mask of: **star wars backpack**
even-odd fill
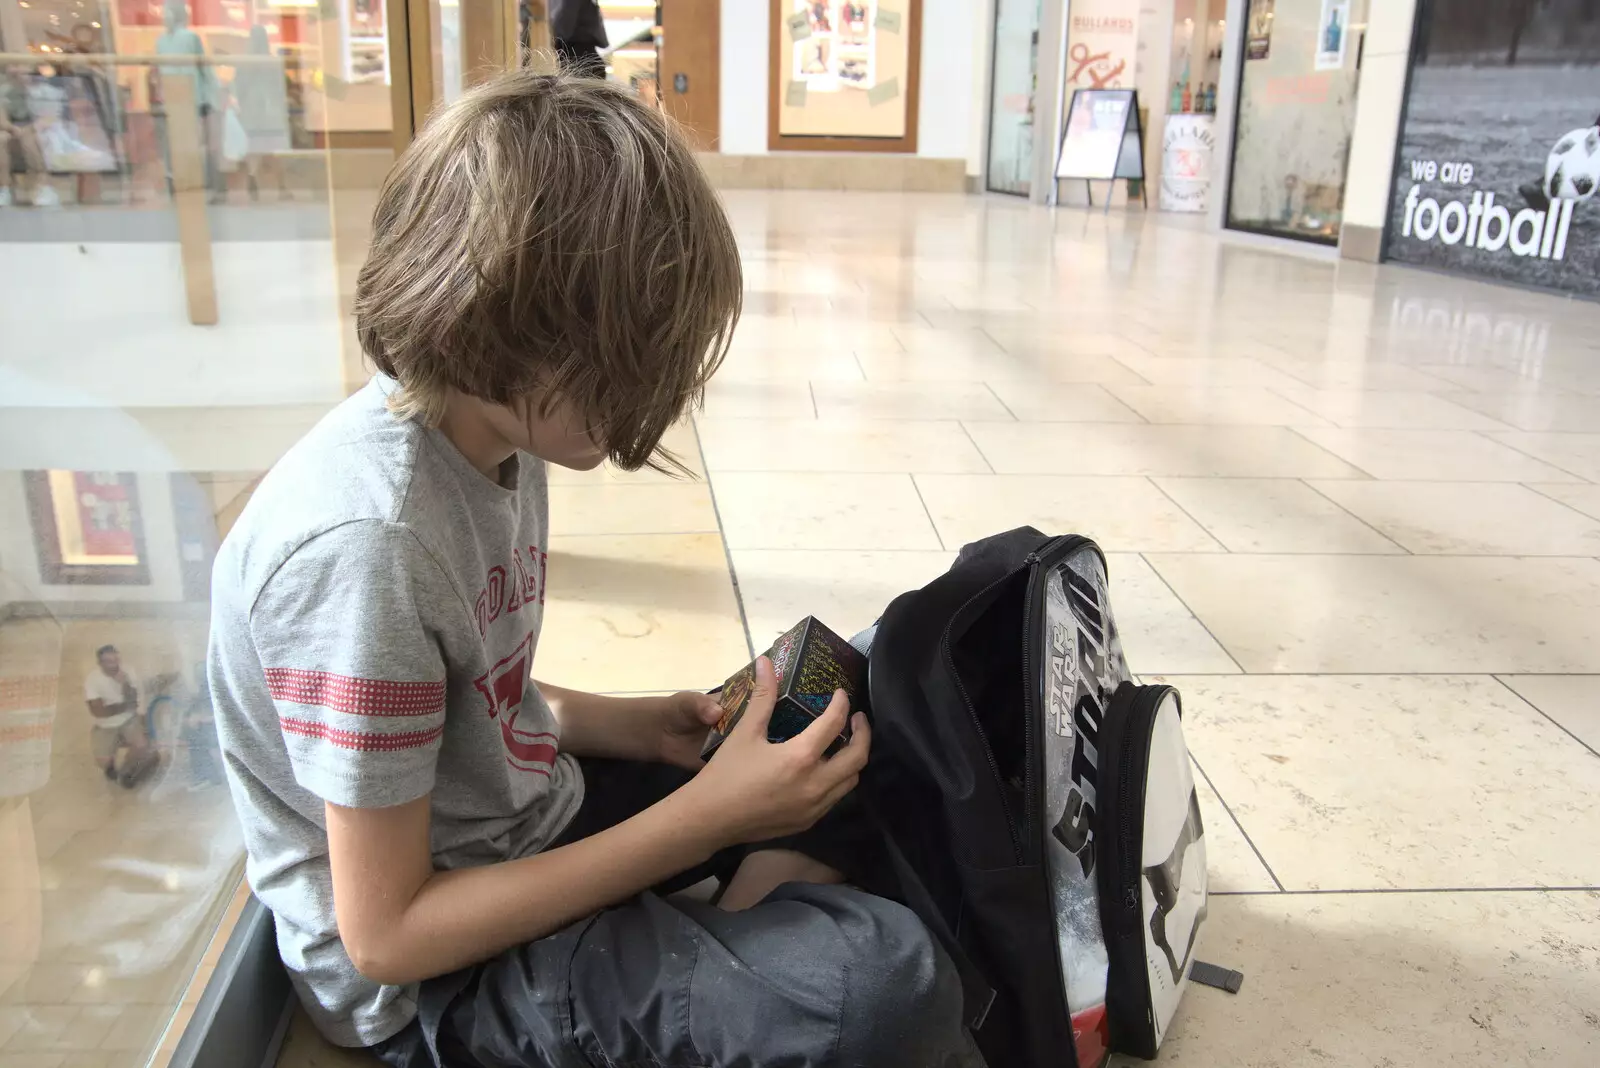
[[[966,546],[948,574],[893,601],[868,640],[874,755],[861,781],[866,808],[883,833],[896,896],[914,909],[950,952],[962,977],[967,1022],[990,1064],[1042,1068],[1101,1068],[1112,1051],[1154,1058],[1188,982],[1195,941],[1206,912],[1207,874],[1203,828],[1181,724],[1181,697],[1171,686],[1136,685],[1130,677],[1109,603],[1105,557],[1091,540],[1022,528]]]

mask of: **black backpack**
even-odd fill
[[[1180,724],[1180,697],[1171,687],[1134,685],[1129,675],[1108,601],[1105,558],[1091,540],[1021,528],[966,546],[948,574],[890,604],[870,640],[870,697],[874,735],[873,758],[860,783],[867,809],[884,834],[897,896],[913,908],[948,949],[962,975],[967,1022],[990,1064],[1010,1068],[1100,1068],[1112,1050],[1153,1058],[1186,985],[1194,943],[1206,906],[1206,844]]]

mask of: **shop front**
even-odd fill
[[[1436,0],[1419,5],[1412,47],[1412,66],[1389,207],[1385,249],[1389,260],[1497,281],[1556,290],[1592,298],[1600,296],[1600,209],[1593,200],[1600,177],[1600,123],[1596,91],[1600,76],[1600,13],[1592,3],[1557,0],[1544,4],[1492,5],[1476,0]]]
[[[996,0],[987,153],[985,170],[987,191],[1027,196],[1031,193],[1042,0]]]
[[[1336,246],[1342,222],[1347,169],[1354,127],[1368,0],[1248,0],[1238,62],[1238,83],[1224,224],[1229,229]]]
[[[1199,213],[1210,210],[1216,165],[1216,114],[1224,51],[1226,20],[1226,0],[1176,0],[1170,50],[1171,85],[1166,100],[1166,118],[1161,128],[1159,208],[1165,211]]]
[[[1224,94],[1225,57],[1231,45],[1227,32],[1228,0],[1175,0],[1167,4],[1140,0],[996,0],[986,170],[988,191],[1029,195],[1040,203],[1107,206],[1137,202],[1162,211],[1204,213],[1215,198],[1215,175],[1223,158],[1217,146],[1216,114]],[[1091,146],[1074,144],[1073,114],[1082,121],[1089,114],[1112,120],[1116,130],[1099,130],[1115,151],[1094,153],[1106,165],[1086,170],[1081,166]]]

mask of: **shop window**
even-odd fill
[[[1332,245],[1337,243],[1341,223],[1347,164],[1355,115],[1361,51],[1368,0],[1249,0],[1243,47],[1226,220],[1228,228],[1288,237]]]

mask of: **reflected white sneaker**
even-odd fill
[[[33,206],[43,208],[55,208],[61,205],[60,197],[52,185],[43,185],[35,190],[33,198]]]
[[[8,187],[0,188],[0,207],[8,207],[12,206],[12,190]]]

